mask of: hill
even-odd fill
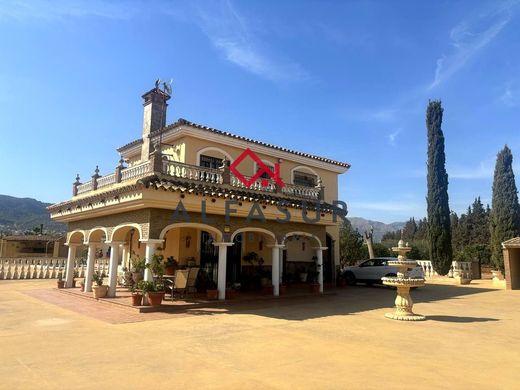
[[[370,229],[371,225],[373,228],[373,236],[374,242],[380,242],[383,236],[386,232],[399,230],[403,228],[406,222],[395,222],[390,224],[386,224],[382,222],[374,221],[358,217],[350,217],[348,218],[352,225],[358,232],[362,234],[366,231]]]
[[[3,231],[9,231],[13,232],[17,231],[32,230],[42,224],[44,225],[44,232],[49,231],[62,232],[66,232],[66,225],[51,221],[49,214],[46,208],[49,204],[30,198],[20,198],[4,195],[0,195],[0,229]]]

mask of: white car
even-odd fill
[[[342,275],[348,285],[353,285],[358,282],[362,282],[368,284],[382,284],[381,278],[387,276],[397,276],[397,268],[392,266],[388,265],[388,261],[393,260],[397,260],[397,258],[389,257],[380,257],[367,260],[355,266],[348,266],[343,268]],[[421,266],[418,265],[409,271],[409,277],[414,278],[424,278],[424,273]]]

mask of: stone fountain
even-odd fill
[[[385,317],[396,320],[411,321],[416,321],[425,320],[425,316],[414,314],[412,310],[413,302],[410,293],[410,288],[424,286],[424,278],[412,278],[408,276],[408,270],[417,266],[416,260],[409,260],[406,258],[407,254],[411,249],[401,238],[397,247],[392,248],[393,251],[398,253],[398,260],[394,261],[388,261],[388,265],[398,268],[397,276],[387,277],[382,278],[383,284],[397,288],[397,296],[395,302],[396,311],[392,313],[386,313]]]

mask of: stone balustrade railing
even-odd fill
[[[472,277],[472,271],[471,262],[461,262],[453,261],[449,272],[447,276],[451,278],[451,277],[455,277],[459,275],[465,275],[470,278]],[[417,260],[417,264],[420,265],[423,269],[424,274],[427,279],[432,277],[439,276],[437,272],[434,271],[431,261],[427,260]]]
[[[173,177],[178,178],[193,180],[203,182],[217,184],[222,184],[223,180],[222,177],[222,173],[220,170],[186,164],[181,163],[173,161],[165,161],[163,165],[163,173]]]
[[[108,175],[102,176],[98,175],[99,170],[97,168],[92,180],[85,183],[79,183],[79,176],[73,188],[73,195],[77,195],[105,187],[120,182],[128,180],[135,180],[146,176],[154,172],[165,174],[175,178],[179,178],[218,185],[226,184],[238,188],[248,188],[245,184],[230,172],[229,168],[217,169],[202,167],[164,159],[163,160],[147,161],[140,164],[124,168],[121,161],[120,165],[116,168],[116,172]],[[271,179],[259,178],[250,185],[249,189],[262,192],[278,192],[287,196],[312,200],[317,200],[321,199],[321,187],[310,187],[288,184],[277,190],[277,184]],[[250,179],[247,175],[243,177]]]
[[[66,276],[66,258],[55,258],[35,257],[33,258],[0,258],[0,280],[40,279],[57,279],[61,273],[64,280]],[[94,269],[103,273],[108,274],[109,266],[109,259],[101,258],[103,259],[96,259]],[[84,260],[76,259],[74,267],[76,275],[81,278],[85,276],[86,264]]]

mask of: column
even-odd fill
[[[280,250],[279,245],[274,245],[272,248],[272,273],[273,295],[275,296],[279,296],[280,276]]]
[[[122,263],[122,267],[124,267],[128,268],[129,271],[130,269],[130,267],[128,263],[128,245],[124,244],[122,246],[122,257],[121,255],[122,260],[121,265]]]
[[[88,253],[86,270],[85,279],[85,291],[83,292],[92,292],[92,285],[94,269],[95,262],[95,258],[96,244],[94,243],[88,243]]]
[[[284,246],[280,246],[279,249],[279,274],[280,279],[279,279],[281,283],[279,284],[283,284],[283,256]]]
[[[110,251],[109,275],[109,286],[108,288],[107,297],[115,297],[116,293],[117,279],[117,275],[119,256],[119,249],[122,242],[109,242],[111,248]]]
[[[216,242],[212,245],[219,247],[218,260],[218,280],[217,284],[218,288],[218,300],[225,300],[226,286],[227,259],[227,248],[234,244],[227,242]]]
[[[73,284],[74,272],[74,265],[76,256],[76,252],[77,248],[80,244],[75,244],[71,243],[67,245],[69,246],[68,250],[68,254],[66,268],[66,280],[65,287],[70,288],[71,288]]]
[[[145,240],[139,240],[143,243],[146,243],[145,254],[145,261],[147,268],[145,269],[144,278],[145,281],[153,281],[153,276],[149,268],[148,269],[148,264],[150,263],[152,258],[155,253],[157,246],[158,246],[164,242],[164,240],[156,239],[147,239],[149,240],[143,239]]]
[[[317,264],[318,278],[318,282],[320,286],[320,293],[323,293],[323,250],[327,250],[327,247],[318,247],[317,249],[316,247]]]

